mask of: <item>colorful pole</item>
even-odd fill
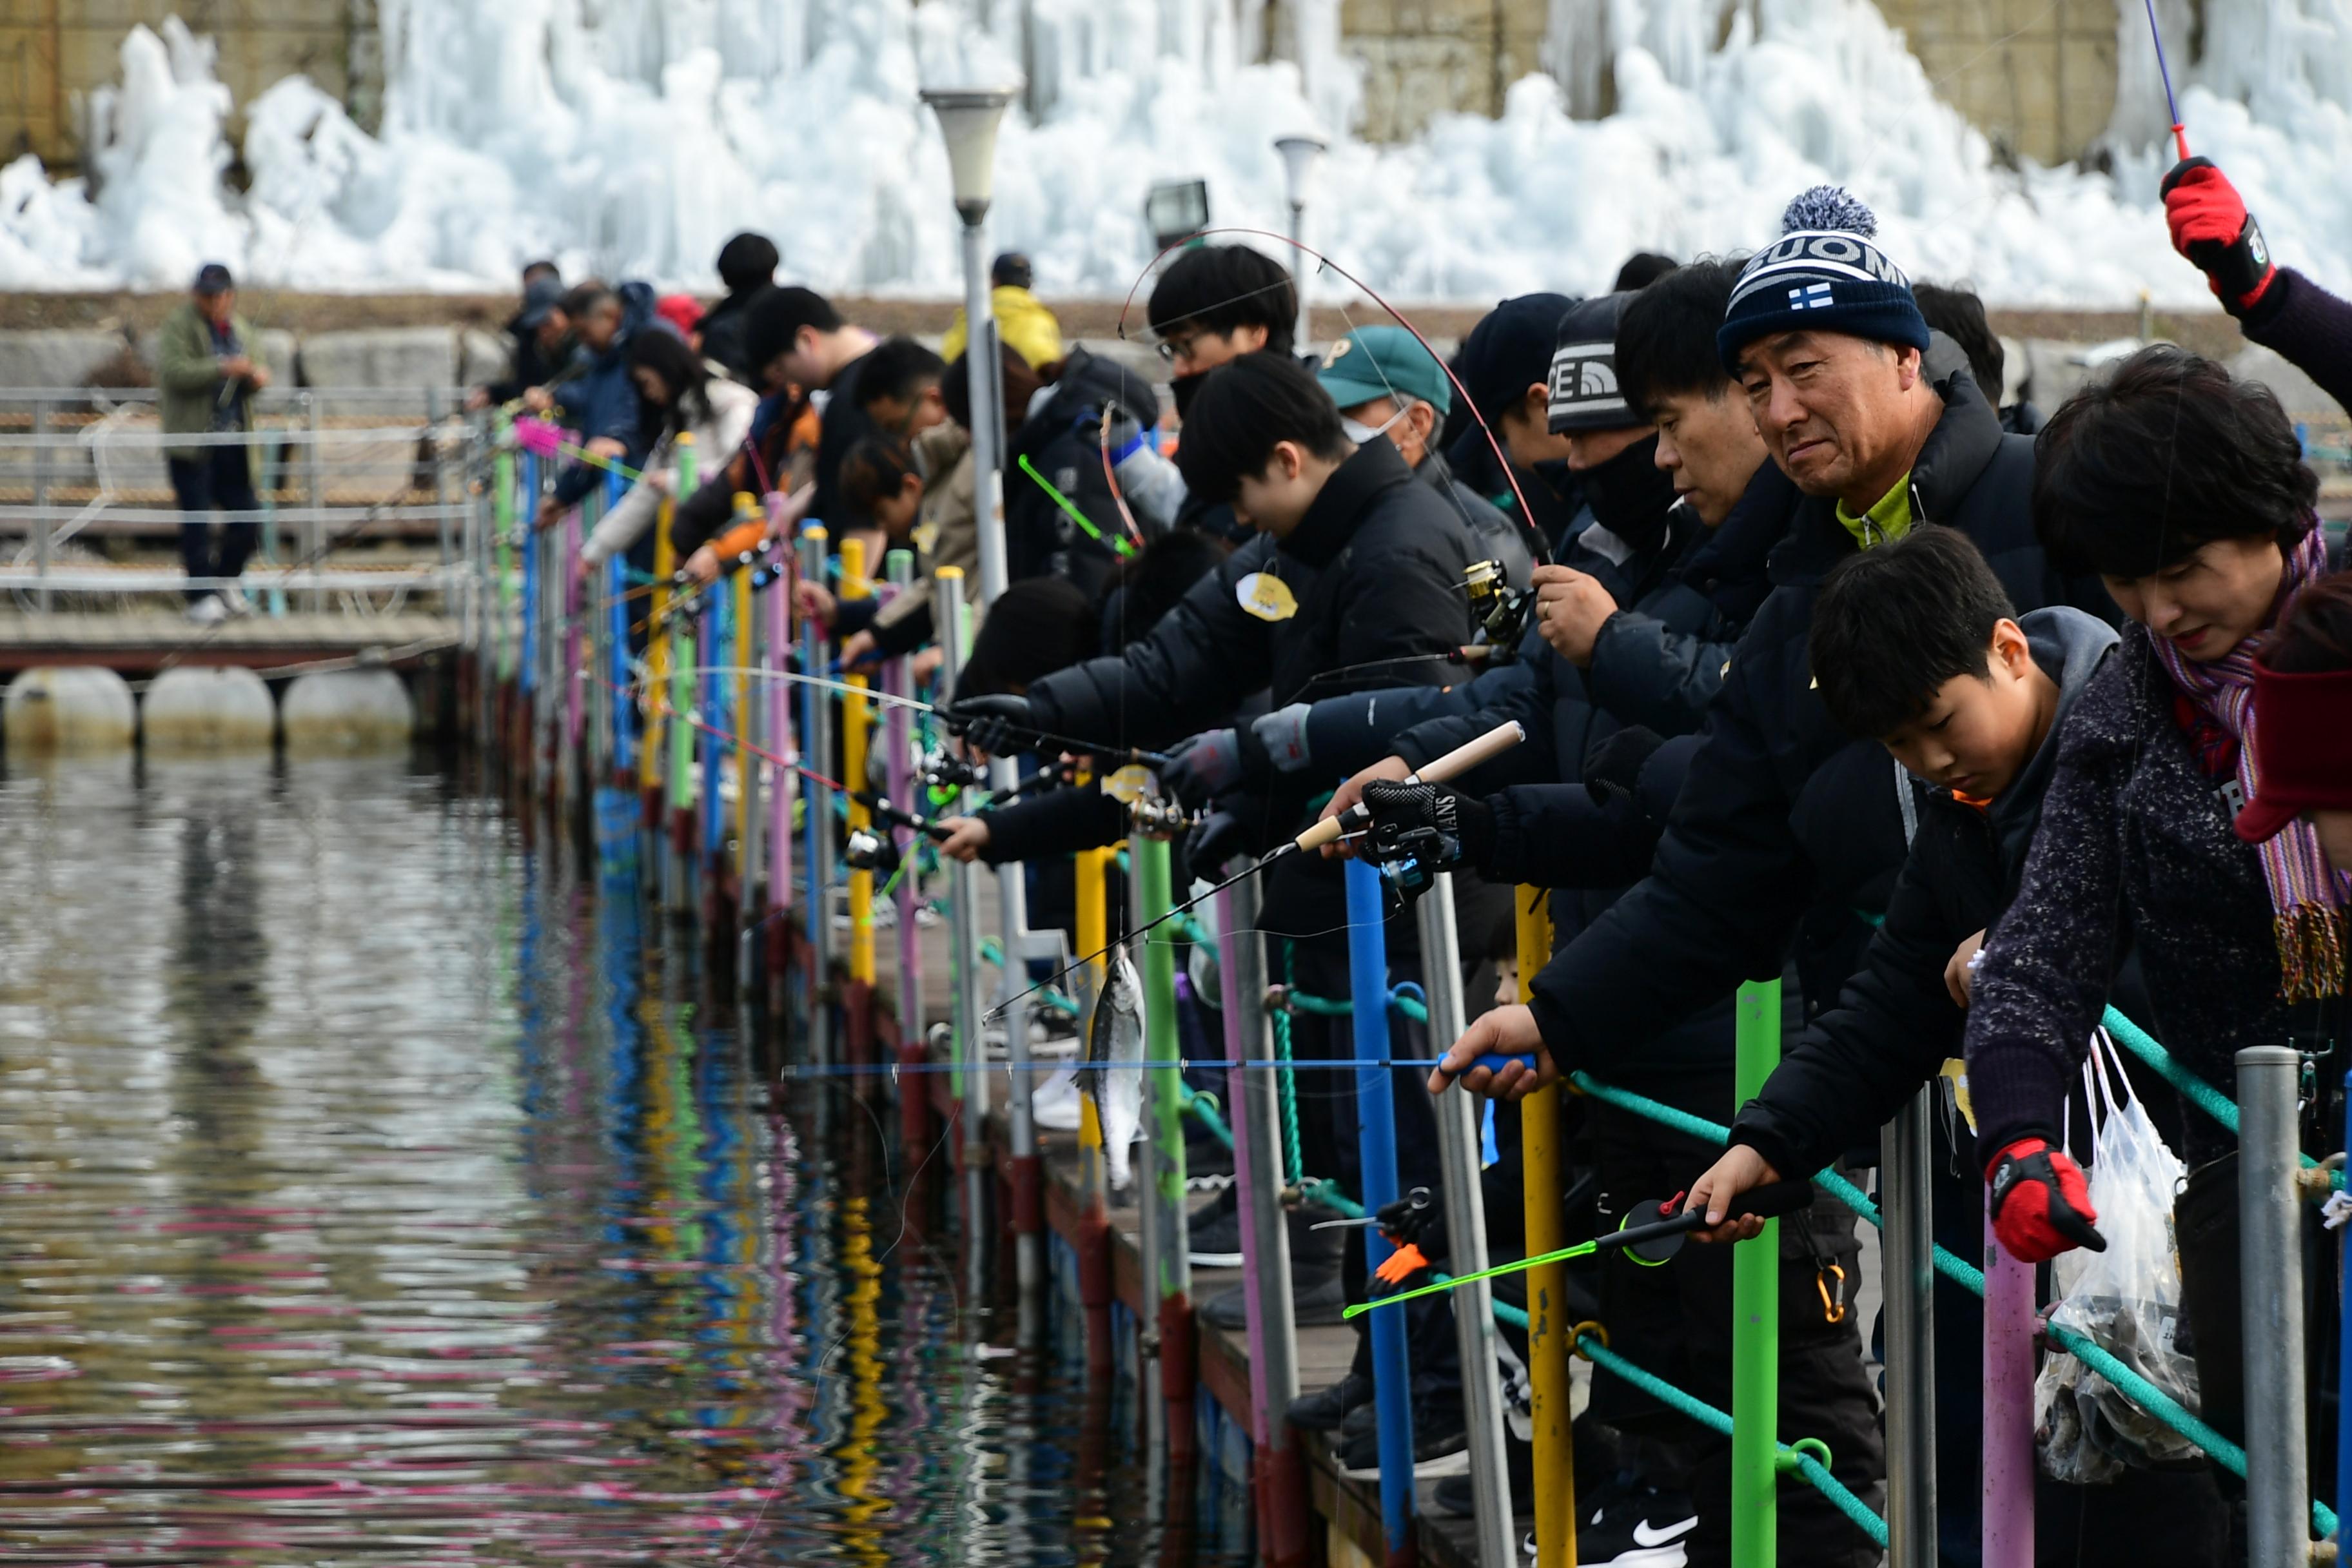
[[[1777,1559],[1777,1476],[1779,1219],[1770,1219],[1756,1244],[1733,1248],[1733,1432],[1731,1443],[1731,1560],[1737,1568],[1773,1568]],[[1758,1093],[1780,1057],[1780,981],[1743,983],[1737,1001],[1736,1102],[1742,1104]]]
[[[898,1016],[902,1041],[912,1042],[919,1053],[924,1035],[921,937],[917,917],[920,902],[917,863],[921,842],[910,829],[893,828],[891,837],[899,845],[903,859],[898,878],[895,904],[898,979]],[[885,717],[886,786],[890,800],[902,807],[912,806],[909,762],[912,747],[912,710],[902,703],[891,703]],[[885,570],[894,598],[912,592],[914,556],[910,551],[894,548],[886,554]],[[913,698],[909,660],[905,656],[890,660],[883,675],[885,690],[900,698]]]
[[[811,966],[811,1036],[816,1059],[827,1059],[831,1051],[829,998],[832,987],[831,889],[833,862],[832,791],[803,776],[804,867],[808,888],[805,931]],[[803,759],[821,773],[833,763],[831,698],[820,688],[803,686]],[[828,535],[821,525],[804,527],[800,539],[799,574],[803,581],[821,584],[824,579]],[[803,673],[817,673],[826,668],[823,627],[812,617],[802,618],[801,659]]]
[[[1566,1264],[1544,1265],[1527,1273],[1537,1568],[1575,1568],[1577,1514],[1570,1431],[1572,1385]],[[1561,1203],[1565,1193],[1559,1087],[1556,1084],[1526,1097],[1521,1103],[1526,1245],[1528,1257],[1559,1250],[1568,1245]],[[1551,957],[1551,926],[1546,892],[1523,885],[1516,889],[1518,994],[1523,1005],[1531,994],[1531,981]]]
[[[964,1134],[959,1168],[975,1172],[986,1162],[984,1122],[988,1090],[982,1023],[977,879],[975,866],[957,860],[949,865],[954,984],[953,1023],[956,1059],[962,1068],[953,1078],[954,1089],[961,1105]],[[942,566],[934,571],[934,626],[942,652],[940,679],[942,690],[953,691],[961,670],[967,637],[967,609],[963,595],[963,573],[959,567]],[[958,791],[950,809],[957,815],[968,810],[969,792]]]
[[[2037,1328],[2033,1267],[2005,1253],[1996,1242],[1990,1216],[1988,1190],[1983,1247],[1986,1281],[1983,1324],[1985,1384],[1981,1461],[1981,1538],[1983,1568],[2034,1568],[2033,1338]]]
[[[1181,1121],[1182,1089],[1175,987],[1177,922],[1168,921],[1146,934],[1142,973],[1146,1056],[1155,1066],[1146,1073],[1150,1182],[1145,1200],[1150,1204],[1158,1254],[1151,1293],[1157,1302],[1162,1392],[1168,1405],[1167,1436],[1171,1456],[1181,1459],[1195,1451],[1192,1404],[1194,1385],[1185,1147]],[[1168,841],[1138,835],[1129,843],[1145,918],[1155,918],[1173,906]]]
[[[867,679],[863,673],[846,672],[844,682],[853,689],[843,698],[842,780],[852,790],[847,807],[847,826],[853,832],[870,826],[871,816],[856,794],[866,787],[867,746],[871,718]],[[875,945],[872,916],[873,879],[871,871],[854,868],[847,873],[850,942],[848,971],[850,980],[870,988],[876,978]],[[871,598],[874,590],[867,575],[864,541],[845,536],[841,547],[841,575],[837,598],[845,604]]]
[[[1389,1568],[1413,1562],[1413,1445],[1409,1363],[1402,1318],[1392,1312],[1377,1314],[1370,1328],[1384,1537]],[[1382,900],[1379,872],[1364,859],[1346,861],[1345,879],[1354,1047],[1358,1058],[1381,1064],[1390,1054],[1389,991]],[[1359,1197],[1367,1212],[1373,1212],[1400,1197],[1395,1137],[1392,1070],[1382,1064],[1356,1068],[1356,1093],[1363,1189]],[[1394,1249],[1375,1227],[1364,1231],[1367,1270],[1376,1272]]]
[[[1078,1135],[1080,1213],[1076,1246],[1081,1305],[1087,1314],[1087,1337],[1090,1382],[1107,1384],[1114,1373],[1115,1356],[1109,1335],[1108,1310],[1115,1298],[1108,1206],[1108,1176],[1103,1132],[1094,1094],[1080,1094]],[[1107,877],[1114,850],[1094,847],[1076,852],[1075,872],[1075,929],[1079,952],[1098,953],[1108,942]],[[1082,964],[1073,977],[1086,1003],[1088,1022],[1102,994],[1105,963],[1099,958]]]
[[[797,758],[797,739],[791,722],[791,684],[780,678],[788,670],[793,650],[789,619],[791,608],[790,543],[774,525],[782,503],[782,496],[769,497],[772,536],[776,540],[769,561],[776,572],[766,600],[765,667],[777,678],[770,681],[767,706],[771,751],[788,759]],[[789,910],[793,900],[793,844],[791,827],[792,803],[798,792],[797,776],[787,769],[775,773],[770,795],[768,905],[774,910]]]
[[[1933,1292],[1935,1279],[1929,1187],[1932,1177],[1930,1096],[1940,1090],[1924,1087],[1882,1131],[1882,1266],[1886,1355],[1885,1408],[1890,1568],[1934,1568],[1937,1561],[1935,1478],[1936,1463]]]

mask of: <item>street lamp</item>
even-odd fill
[[[1298,347],[1303,350],[1309,341],[1310,320],[1307,296],[1308,270],[1303,245],[1303,224],[1307,187],[1317,163],[1328,148],[1328,142],[1318,135],[1303,132],[1278,137],[1274,143],[1284,163],[1290,216],[1290,234],[1297,310],[1296,337]]]
[[[1003,427],[1000,353],[992,310],[984,225],[992,193],[993,157],[1002,114],[1020,90],[1015,87],[925,89],[920,96],[935,111],[947,143],[955,204],[961,217],[971,425],[982,600],[992,605],[1006,589],[1008,577],[999,438]],[[1008,1107],[1013,1168],[1013,1213],[1024,1343],[1033,1340],[1031,1317],[1044,1278],[1042,1191],[1032,1100],[1025,984],[1029,958],[1062,958],[1061,932],[1032,933],[1027,925],[1024,879],[1015,866],[998,878],[1003,963],[999,1011],[1003,1019],[1012,1069]],[[1018,777],[1013,758],[999,756],[991,760],[991,782],[1009,795]],[[982,1040],[959,1043],[976,1065],[987,1060]],[[978,963],[977,951],[957,954],[961,965]],[[975,1174],[973,1213],[979,1213],[982,1178]]]
[[[1205,229],[1211,220],[1206,183],[1198,179],[1160,182],[1152,185],[1146,195],[1145,216],[1157,251],[1164,252]]]

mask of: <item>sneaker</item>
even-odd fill
[[[232,585],[217,591],[215,596],[220,600],[228,615],[240,617],[255,614],[255,606],[238,585]]]
[[[1587,1568],[1683,1568],[1686,1562],[1685,1542],[1698,1522],[1688,1498],[1622,1479],[1602,1485],[1589,1500],[1580,1499],[1576,1562]]]
[[[1040,1131],[1074,1132],[1078,1129],[1081,1120],[1080,1101],[1083,1094],[1075,1071],[1066,1069],[1048,1078],[1033,1090],[1031,1103],[1033,1122]]]
[[[1194,1268],[1235,1268],[1244,1263],[1237,1188],[1229,1185],[1206,1205],[1192,1214],[1189,1229],[1190,1262]]]
[[[1301,1395],[1291,1402],[1286,1415],[1290,1425],[1301,1430],[1328,1432],[1339,1429],[1351,1410],[1370,1405],[1373,1395],[1372,1383],[1368,1375],[1350,1372],[1339,1381],[1314,1393]]]
[[[1531,1510],[1534,1493],[1531,1443],[1517,1436],[1506,1425],[1504,1441],[1507,1488],[1507,1500],[1513,1514]],[[1467,1470],[1462,1475],[1440,1479],[1433,1494],[1437,1507],[1445,1513],[1468,1519],[1475,1514],[1475,1487]]]
[[[191,602],[185,611],[186,617],[191,623],[202,626],[216,626],[228,618],[229,613],[218,595],[208,594]]]
[[[1432,1466],[1466,1473],[1467,1430],[1462,1410],[1457,1406],[1413,1410],[1413,1460],[1416,1475],[1433,1474]],[[1381,1465],[1376,1420],[1365,1423],[1357,1436],[1344,1439],[1339,1447],[1339,1463],[1344,1469],[1358,1472],[1378,1472]],[[1443,1466],[1443,1462],[1460,1456],[1465,1463],[1458,1466]],[[1580,1550],[1579,1563],[1586,1562]]]

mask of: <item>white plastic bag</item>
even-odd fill
[[[2106,1251],[2067,1251],[2053,1266],[2059,1299],[2050,1320],[2091,1340],[2192,1412],[2200,1407],[2195,1362],[2177,1346],[2181,1298],[2172,1207],[2183,1169],[2129,1089],[2112,1042],[2102,1030],[2095,1036],[2083,1072],[2083,1109],[2095,1125],[2088,1189]],[[2049,1355],[2036,1383],[2037,1448],[2047,1474],[2078,1484],[2114,1481],[2126,1467],[2154,1468],[2194,1460],[2196,1446],[2148,1414],[2072,1355]]]

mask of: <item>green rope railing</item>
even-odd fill
[[[2110,1352],[2074,1331],[2044,1321],[2044,1336],[2093,1368],[2137,1405],[2193,1443],[2241,1479],[2246,1474],[2244,1450],[2197,1417]],[[1585,1093],[1703,1141],[1720,1145],[1727,1142],[1728,1128],[1633,1092],[1615,1088],[1580,1071],[1570,1074],[1571,1082]],[[2173,1078],[2173,1070],[2226,1105],[2226,1099],[2168,1058],[2163,1047],[2111,1008],[2106,1020],[2110,1034],[2134,1049],[2203,1108],[2211,1110],[2203,1099]],[[1834,1171],[1823,1170],[1812,1181],[1875,1227],[1884,1228],[1879,1208],[1853,1183]],[[1936,1270],[1980,1299],[1986,1290],[1983,1271],[1938,1245],[1933,1249]],[[2338,1518],[2326,1505],[2315,1500],[2311,1506],[2316,1533],[2326,1538],[2335,1533]],[[2119,1019],[2145,1046],[2135,1045],[2114,1026]],[[2228,1121],[2234,1131],[2236,1109],[2231,1103]]]
[[[1234,1135],[1222,1115],[1220,1103],[1213,1094],[1197,1090],[1184,1086],[1182,1111],[1193,1116],[1206,1131],[1227,1150],[1232,1151],[1234,1146]]]
[[[2144,1061],[2194,1104],[2223,1126],[2234,1138],[2240,1132],[2240,1112],[2236,1103],[2214,1086],[2178,1062],[2156,1039],[2111,1005],[2106,1008],[2102,1022],[2111,1037]],[[2331,1189],[2344,1190],[2344,1172],[2331,1172]],[[2303,1168],[2317,1168],[2319,1162],[2298,1151],[2298,1161]]]

